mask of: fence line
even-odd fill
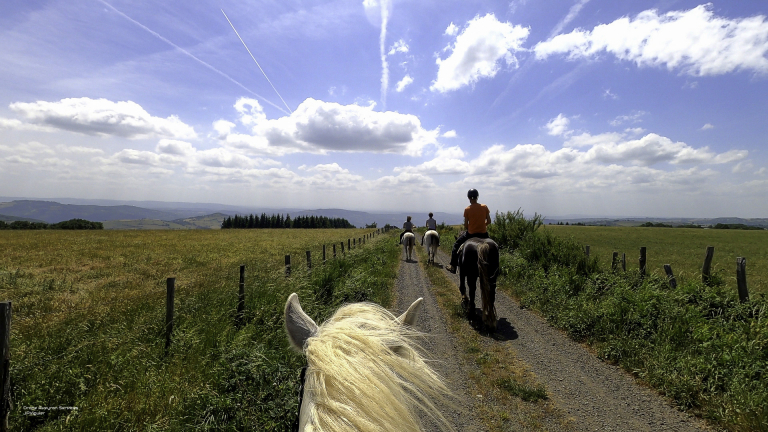
[[[0,302],[0,432],[8,431],[8,418],[11,406],[10,395],[10,352],[11,302]],[[166,300],[165,339],[164,355],[168,355],[171,347],[175,317],[175,277],[168,277],[166,281]],[[245,302],[245,264],[239,266],[238,299],[236,309],[236,324],[240,325],[244,322]],[[67,350],[56,356],[45,358],[14,371],[21,372],[66,355],[71,355],[85,347],[98,341],[93,339],[85,341],[75,348]],[[31,316],[20,316],[15,319],[19,322],[34,319],[41,316],[66,313],[70,314],[74,311],[88,311],[92,308],[79,308],[36,313]],[[390,230],[387,228],[380,228],[357,239],[352,239],[356,246],[362,246],[366,239],[373,239],[376,233],[380,234]],[[150,291],[141,296],[130,298],[132,302],[143,299],[157,296],[160,291]],[[291,265],[290,254],[285,255],[286,277],[291,275]],[[119,303],[123,303],[127,300],[122,298],[106,302],[100,302],[100,306]],[[307,264],[307,269],[312,270],[311,252],[306,250]],[[326,245],[322,244],[323,262],[326,262]],[[333,257],[336,257],[336,244],[333,243]],[[150,323],[139,328],[146,328],[155,325]],[[351,250],[350,239],[347,239],[347,247]],[[342,253],[344,253],[344,243],[341,242]]]
[[[736,271],[737,289],[740,302],[744,303],[749,301],[749,297],[746,272],[746,257],[736,257]],[[714,254],[714,246],[707,246],[704,261],[701,269],[702,275],[702,282],[706,284],[711,283],[711,265]],[[646,262],[647,264],[647,247],[640,247],[639,266],[639,272],[641,279],[647,275]],[[677,282],[672,269],[671,264],[664,264],[663,268],[669,284],[672,289],[677,288]],[[613,272],[617,271],[618,263],[618,252],[613,250],[611,262],[611,268]],[[626,272],[626,254],[623,252],[621,262],[623,271]],[[589,258],[590,249],[590,245],[585,245],[584,251],[587,258]]]

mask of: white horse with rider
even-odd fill
[[[403,225],[403,231],[400,236],[400,243],[404,246],[404,250],[406,257],[406,261],[411,261],[413,253],[413,248],[415,244],[415,234],[413,233],[413,229],[415,226],[411,221],[412,217],[407,215],[407,221]]]
[[[422,245],[426,246],[428,257],[428,264],[434,264],[435,257],[439,243],[439,234],[437,231],[437,225],[436,221],[433,217],[433,213],[431,211],[429,214],[429,218],[426,222],[426,226],[427,230],[422,238]]]

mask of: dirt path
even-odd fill
[[[561,332],[550,327],[543,319],[531,312],[520,309],[516,302],[499,291],[496,306],[499,319],[500,340],[484,338],[489,343],[509,344],[520,360],[525,362],[538,381],[545,385],[548,396],[569,419],[573,429],[588,431],[692,431],[711,430],[701,421],[670,406],[668,402],[653,391],[637,384],[632,377],[617,367],[602,362],[581,345],[572,341]],[[434,358],[445,359],[437,368],[441,374],[451,380],[450,385],[466,402],[463,406],[470,406],[474,402],[467,392],[466,378],[474,365],[460,365],[457,342],[449,333],[427,278],[417,262],[405,262],[403,257],[397,281],[397,309],[402,312],[415,298],[424,297],[424,308],[417,324],[419,329],[432,335],[428,349]],[[452,417],[458,430],[485,430],[467,412]],[[436,260],[437,265],[448,264],[449,258],[441,250]],[[457,287],[458,276],[450,275]]]
[[[477,366],[465,364],[457,353],[461,350],[455,337],[450,334],[445,320],[430,289],[431,284],[416,260],[406,262],[404,256],[400,264],[396,286],[396,315],[404,312],[413,301],[420,297],[425,298],[415,326],[419,331],[429,334],[424,346],[432,359],[440,359],[433,366],[440,375],[446,378],[449,387],[459,398],[459,411],[452,409],[444,409],[443,414],[459,431],[480,432],[485,430],[484,426],[472,416],[472,407],[474,402],[468,391],[467,374]]]

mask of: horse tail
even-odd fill
[[[495,279],[498,268],[492,269],[493,262],[499,260],[493,260],[493,251],[489,242],[482,242],[477,245],[479,278],[480,280],[483,316],[495,327],[496,319],[497,321],[495,306],[495,290],[491,283]]]

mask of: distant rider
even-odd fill
[[[404,234],[407,232],[413,233],[414,224],[411,221],[412,217],[411,216],[407,216],[407,220],[403,225],[403,230],[400,235],[400,243],[402,243],[402,239]]]
[[[433,217],[433,213],[431,211],[429,214],[429,218],[426,222],[425,226],[426,226],[427,230],[432,230],[437,231],[437,225],[436,221]],[[422,236],[421,243],[423,246],[424,242],[424,236]],[[438,237],[438,247],[439,245],[439,235]]]
[[[477,202],[480,193],[475,189],[470,189],[467,194],[470,204],[464,211],[464,230],[453,245],[451,257],[450,266],[445,269],[452,273],[456,273],[456,269],[458,264],[458,251],[461,245],[470,238],[489,238],[486,227],[492,223],[489,210],[487,206]]]

